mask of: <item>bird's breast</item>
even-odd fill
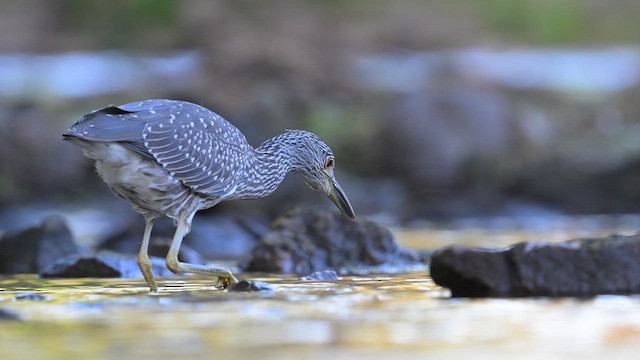
[[[131,203],[136,211],[149,214],[164,215],[176,218],[190,196],[191,192],[178,180],[172,177],[161,165],[138,154],[116,143],[102,143],[84,152],[87,156],[96,160],[96,169],[99,175],[114,193]]]

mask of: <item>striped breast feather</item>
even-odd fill
[[[198,107],[207,111],[201,112],[172,111],[153,122],[148,123],[142,131],[143,143],[146,149],[171,175],[196,192],[211,196],[222,197],[230,193],[237,183],[238,177],[250,147],[239,130],[218,115],[208,110]]]

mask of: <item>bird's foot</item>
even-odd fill
[[[229,272],[228,276],[220,276],[219,275],[218,280],[214,286],[219,290],[223,290],[236,283],[238,283],[238,279],[230,272]]]

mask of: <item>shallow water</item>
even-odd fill
[[[163,281],[162,292],[150,295],[141,279],[117,279],[39,280],[32,276],[6,278],[0,281],[0,308],[14,312],[20,320],[0,321],[0,357],[4,359],[19,358],[68,358],[72,356],[107,358],[131,357],[154,358],[196,357],[235,358],[419,358],[428,356],[513,358],[525,355],[548,359],[578,356],[594,359],[615,356],[636,356],[640,348],[640,297],[602,296],[587,300],[563,299],[491,299],[485,300],[449,299],[447,291],[434,285],[425,272],[404,275],[345,277],[337,281],[301,281],[291,277],[261,277],[251,273],[243,276],[268,282],[276,286],[277,291],[258,293],[223,292],[215,290],[209,277],[185,277]]]
[[[0,309],[15,314],[19,320],[0,320],[0,359],[83,358],[164,358],[277,359],[288,358],[341,359],[378,358],[411,359],[415,358],[494,359],[534,358],[549,359],[574,358],[591,359],[614,358],[636,358],[640,348],[640,296],[601,296],[589,299],[450,299],[448,291],[436,286],[424,271],[411,274],[343,277],[336,281],[301,281],[296,278],[255,274],[241,274],[240,278],[265,281],[277,287],[273,292],[249,293],[216,291],[211,278],[202,276],[162,279],[160,293],[150,295],[143,279],[39,279],[31,275],[0,278]],[[561,233],[550,240],[561,240],[566,237],[594,235],[578,225],[579,232],[561,231],[551,226],[537,232],[530,229],[481,229],[471,226],[457,229],[396,230],[401,243],[415,247],[430,247],[456,243],[501,246],[515,241]]]

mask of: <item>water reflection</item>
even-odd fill
[[[500,51],[474,48],[410,53],[356,54],[351,59],[352,71],[356,80],[367,88],[404,92],[413,92],[422,89],[425,85],[437,82],[437,76],[445,69],[461,76],[517,89],[580,91],[603,93],[622,91],[637,85],[640,80],[640,50],[633,47],[613,47],[598,49],[550,49],[540,48],[504,50]],[[159,85],[179,90],[201,75],[203,65],[202,54],[196,51],[184,51],[164,56],[153,54],[139,55],[124,52],[105,51],[101,52],[75,52],[43,55],[27,54],[0,54],[0,80],[4,85],[0,90],[0,95],[12,97],[34,93],[72,98],[97,96],[107,93],[142,88],[152,88]],[[113,73],[121,74],[114,78]]]
[[[536,240],[543,241],[563,241],[578,238],[604,236],[614,233],[625,235],[637,234],[640,227],[640,216],[636,214],[594,215],[566,215],[554,213],[548,214],[531,214],[489,217],[470,217],[457,219],[443,223],[423,223],[417,228],[413,229],[409,228],[395,229],[394,233],[399,242],[408,247],[420,249],[434,249],[454,244],[487,247],[505,247],[519,242]]]
[[[138,55],[114,51],[92,52],[75,52],[56,54],[0,54],[0,81],[5,85],[0,88],[0,95],[7,97],[42,95],[77,98],[87,98],[113,92],[129,90],[134,87],[151,88],[160,84],[175,89],[180,89],[198,76],[201,60],[199,55],[193,51],[177,52],[168,56],[150,55]]]
[[[414,92],[424,88],[425,84],[437,83],[437,77],[444,68],[457,75],[515,89],[526,89],[606,93],[626,90],[637,85],[640,80],[640,53],[639,49],[622,47],[599,49],[514,49],[497,51],[477,48],[407,53],[390,53],[354,57],[354,72],[364,87],[399,92]]]
[[[132,357],[151,358],[199,357],[244,358],[401,358],[406,359],[430,357],[467,358],[489,355],[493,358],[518,358],[525,353],[533,357],[548,358],[569,357],[594,358],[635,356],[640,346],[640,296],[601,296],[589,299],[450,299],[448,290],[437,287],[424,271],[398,275],[345,276],[335,281],[302,281],[293,276],[277,276],[262,274],[244,274],[240,277],[271,283],[277,290],[263,293],[224,292],[216,290],[212,279],[203,275],[162,279],[162,292],[152,295],[142,279],[42,279],[29,275],[0,278],[0,310],[15,313],[19,320],[0,320],[0,358],[85,357],[99,355],[105,358]],[[412,230],[400,229],[395,232],[403,244],[416,248],[433,248],[451,243],[497,246],[539,237],[549,240],[562,240],[580,235],[590,236],[599,233],[632,231],[638,219],[618,221],[603,217],[570,218],[547,227],[527,226],[527,221],[491,226],[489,219],[468,219],[458,224]],[[601,225],[584,228],[584,222]]]
[[[215,291],[210,278],[195,276],[163,281],[166,286],[160,294],[149,294],[141,279],[88,279],[42,280],[24,276],[1,279],[0,308],[15,311],[22,321],[3,322],[0,331],[0,355],[4,358],[40,358],[55,354],[60,357],[100,354],[107,358],[136,356],[156,358],[217,355],[238,358],[326,357],[349,358],[361,356],[417,358],[421,356],[442,356],[466,358],[488,352],[514,357],[523,351],[541,356],[576,355],[586,354],[587,358],[601,357],[610,353],[628,355],[640,349],[636,338],[640,333],[640,301],[637,297],[605,296],[590,300],[508,299],[471,300],[465,299],[450,300],[446,291],[435,286],[425,272],[404,275],[346,277],[337,281],[299,281],[292,277],[276,277],[253,274],[247,276],[276,285],[277,291],[262,293],[234,293]],[[45,295],[46,300],[15,300],[23,294]]]

